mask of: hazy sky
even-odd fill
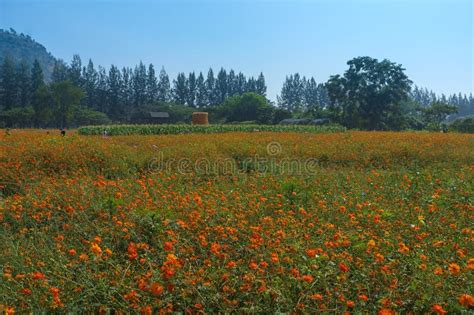
[[[11,28],[29,35],[45,46],[53,55],[69,62],[75,53],[80,54],[84,64],[90,58],[98,65],[134,66],[141,60],[145,63],[153,63],[157,69],[163,65],[172,77],[178,72],[202,71],[206,74],[209,67],[217,71],[221,66],[255,76],[261,71],[265,74],[269,98],[275,99],[287,74],[298,72],[303,75],[314,76],[317,82],[325,82],[330,75],[341,73],[347,68],[346,61],[354,57],[366,55],[380,59],[387,58],[404,66],[409,77],[418,85],[427,87],[439,93],[474,92],[473,0],[427,0],[301,1],[251,0],[217,1],[112,1],[48,1],[0,0],[0,28]]]

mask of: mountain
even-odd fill
[[[14,29],[6,30],[0,29],[0,65],[6,55],[9,55],[18,63],[24,60],[31,66],[36,58],[38,60],[42,68],[45,80],[49,82],[56,59],[47,51],[45,47],[37,42],[28,35],[24,35],[23,33],[19,34]]]

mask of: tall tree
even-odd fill
[[[108,106],[109,110],[108,113],[110,117],[116,119],[120,119],[124,112],[123,106],[123,101],[120,96],[122,96],[121,91],[122,86],[121,73],[119,69],[116,66],[112,65],[109,70],[107,85],[108,87],[108,93],[107,97],[109,105]]]
[[[265,79],[263,73],[261,72],[258,77],[255,84],[255,92],[265,97],[266,95],[267,87],[265,83]]]
[[[222,104],[228,95],[227,90],[228,92],[228,87],[227,74],[224,68],[221,68],[217,76],[216,83],[216,89],[217,99],[216,100],[218,104]]]
[[[196,106],[201,108],[206,106],[207,95],[207,91],[203,74],[200,71],[196,84]]]
[[[52,73],[52,77],[51,78],[53,83],[57,83],[59,82],[66,81],[68,78],[68,69],[67,64],[62,60],[60,59],[55,62]]]
[[[2,105],[4,109],[7,110],[11,109],[15,104],[17,92],[17,84],[15,74],[15,67],[13,58],[9,55],[6,55],[3,61],[0,72],[0,108]]]
[[[95,106],[96,94],[96,90],[98,75],[94,67],[94,65],[91,59],[89,59],[87,67],[83,67],[83,88],[85,92],[84,103],[88,108],[94,108]]]
[[[81,59],[79,55],[75,54],[72,59],[71,64],[68,70],[68,77],[71,82],[77,86],[82,86],[81,69],[82,71],[82,63]]]
[[[42,107],[42,103],[39,98],[39,90],[45,85],[44,80],[43,72],[40,64],[37,59],[34,60],[31,72],[31,103],[33,107],[35,114],[35,126],[40,127],[38,126],[46,121],[40,118],[44,117],[44,113],[45,109]]]
[[[22,107],[26,107],[30,105],[31,91],[31,84],[29,71],[29,67],[26,61],[22,61],[17,67],[16,76],[16,80],[18,89],[17,98],[17,104]]]
[[[104,67],[100,66],[98,68],[98,76],[95,94],[96,105],[95,109],[101,112],[106,113],[109,111],[109,106],[107,95],[108,97],[108,86],[107,82],[108,80],[106,71]]]
[[[132,82],[133,72],[131,68],[123,67],[122,72],[122,84],[121,91],[123,106],[125,110],[127,110],[132,107],[133,93],[133,84]]]
[[[166,102],[170,101],[171,94],[170,87],[170,82],[169,77],[164,68],[163,66],[160,71],[159,78],[157,96],[158,101],[162,102]]]
[[[157,99],[158,91],[158,84],[153,64],[150,64],[148,68],[147,81],[146,86],[147,102],[150,104],[154,103]]]
[[[135,107],[138,107],[144,105],[146,101],[146,87],[147,77],[146,68],[144,64],[140,61],[139,65],[135,67],[132,80],[133,84],[134,101],[133,102]]]
[[[194,72],[191,72],[188,77],[187,82],[187,98],[186,102],[188,106],[193,107],[197,106],[196,105],[196,94],[197,84],[196,77]]]
[[[210,106],[216,105],[218,103],[216,95],[216,84],[213,70],[210,68],[208,72],[206,81],[207,97],[207,104]]]
[[[186,77],[184,73],[179,73],[177,77],[174,81],[174,86],[173,91],[174,101],[178,104],[185,105],[186,103],[188,92],[187,82]]]

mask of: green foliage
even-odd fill
[[[255,125],[243,124],[221,125],[181,125],[178,124],[174,125],[112,125],[90,126],[85,126],[78,128],[78,133],[82,135],[102,135],[105,129],[109,135],[148,135],[177,134],[200,133],[215,133],[238,132],[283,132],[314,133],[341,132],[347,131],[344,127],[336,125],[316,126],[284,125]]]
[[[6,126],[17,128],[23,128],[32,127],[34,123],[34,117],[35,113],[32,107],[30,106],[25,108],[15,107],[0,113],[0,120],[5,122]]]
[[[431,130],[436,131],[441,129],[441,124],[449,115],[457,112],[457,107],[452,105],[447,104],[440,102],[434,102],[428,107],[423,109],[422,112],[425,121],[429,127],[428,129]]]
[[[401,102],[409,97],[411,82],[405,74],[401,65],[392,62],[386,59],[380,62],[376,59],[368,57],[359,57],[353,59],[348,62],[349,68],[343,76],[337,75],[331,77],[326,86],[332,103],[332,109],[341,123],[350,128],[358,128],[372,130],[376,130],[397,129],[402,115]]]
[[[227,122],[238,121],[255,121],[259,123],[271,123],[272,121],[273,108],[263,96],[255,93],[245,93],[242,95],[238,95],[227,98],[223,104],[219,107],[218,112],[221,117],[225,117]]]
[[[454,121],[449,125],[449,129],[453,131],[464,133],[474,133],[474,118],[470,117],[468,118],[462,119],[458,119]]]
[[[110,123],[110,120],[106,114],[86,108],[82,107],[76,107],[73,113],[72,123],[77,126],[90,125],[101,125]]]

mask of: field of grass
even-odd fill
[[[149,314],[158,312],[213,313],[357,313],[382,314],[458,313],[474,309],[474,204],[474,135],[455,134],[369,132],[313,133],[279,132],[197,134],[101,137],[70,134],[62,137],[37,130],[14,131],[10,136],[0,133],[0,312],[105,312],[113,310]]]

